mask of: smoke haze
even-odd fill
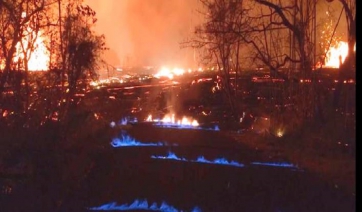
[[[196,10],[197,5],[199,4],[197,0],[87,0],[84,2],[88,4],[96,11],[98,20],[96,27],[96,31],[105,35],[107,44],[110,49],[105,56],[108,63],[115,66],[143,66],[148,65],[155,66],[166,65],[175,66],[190,65],[193,61],[193,56],[190,49],[180,49],[180,43],[192,34],[200,16]]]
[[[107,44],[110,50],[106,52],[105,58],[108,63],[114,66],[160,66],[164,65],[169,66],[193,66],[199,62],[194,60],[194,54],[192,49],[180,49],[180,42],[193,35],[195,26],[201,23],[202,15],[198,12],[201,4],[198,0],[84,0],[96,11],[98,20],[96,27],[97,32],[105,35]],[[334,24],[336,24],[341,9],[341,5],[339,1],[328,3],[324,0],[318,1],[318,26],[325,21],[327,9],[333,14]],[[342,36],[346,42],[346,31],[345,16],[344,13],[337,29],[336,36]]]

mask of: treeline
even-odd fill
[[[74,98],[76,93],[87,85],[87,81],[97,77],[96,71],[101,61],[102,51],[106,49],[104,36],[96,34],[92,28],[97,21],[95,11],[80,0],[0,0],[0,7],[0,122],[4,124],[15,123],[22,126],[40,126],[50,120],[60,122],[66,119],[70,110],[76,107],[77,102]]]
[[[328,39],[332,40],[335,33],[333,30],[339,21],[334,25],[330,32],[322,32],[323,23],[317,23],[318,6],[322,4],[329,4],[331,1],[299,0],[278,1],[272,0],[198,0],[201,2],[200,13],[204,18],[204,22],[195,28],[195,37],[182,43],[183,47],[199,48],[203,62],[216,64],[222,79],[222,86],[229,103],[231,109],[237,116],[240,110],[240,98],[235,91],[240,87],[234,79],[241,74],[240,70],[251,65],[258,67],[264,67],[270,70],[270,74],[284,80],[285,84],[272,87],[278,96],[278,90],[283,90],[283,96],[293,107],[292,117],[299,120],[300,125],[310,124],[310,122],[324,124],[330,116],[329,112],[342,109],[344,114],[353,113],[353,108],[344,106],[354,104],[350,94],[355,90],[350,86],[343,86],[346,80],[355,79],[355,55],[354,46],[356,42],[355,22],[356,12],[355,1],[347,0],[339,0],[337,3],[345,16],[347,21],[346,33],[348,37],[348,55],[339,68],[338,85],[333,93],[333,101],[326,97],[327,89],[322,83],[318,83],[321,76],[321,71],[326,53],[330,46],[330,41],[323,42],[323,46],[319,46],[317,36],[328,33]],[[311,84],[300,85],[300,81],[295,79],[311,79]],[[278,112],[277,117],[283,116]],[[236,77],[231,77],[236,73]]]

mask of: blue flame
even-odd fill
[[[155,203],[149,204],[147,200],[141,200],[137,199],[131,204],[127,204],[119,205],[115,202],[108,203],[98,207],[92,207],[87,209],[92,210],[118,210],[122,211],[133,210],[148,210],[166,212],[174,212],[185,211],[183,210],[179,210],[172,206],[167,204],[166,202],[162,202],[159,206]],[[190,211],[193,212],[201,212],[201,210],[199,207],[195,207]]]
[[[117,148],[118,147],[122,147],[139,146],[167,146],[169,145],[165,142],[149,143],[143,143],[139,141],[136,140],[127,134],[126,132],[122,131],[121,134],[120,138],[113,138],[111,143],[110,143],[113,147]],[[172,144],[175,146],[177,146],[177,144]]]
[[[270,166],[279,167],[294,168],[299,168],[293,164],[285,162],[252,162],[251,164],[255,165]]]
[[[171,152],[169,152],[167,156],[156,156],[154,155],[150,157],[153,159],[166,159],[171,160],[186,161],[190,161],[185,158],[182,158],[178,157],[175,153]]]
[[[228,159],[222,158],[217,158],[213,160],[207,160],[204,156],[200,156],[195,160],[190,160],[183,157],[178,157],[175,153],[171,152],[168,152],[168,155],[164,156],[160,156],[152,155],[151,158],[153,159],[174,160],[187,162],[202,163],[231,166],[240,167],[245,167],[245,165],[236,161],[231,160],[231,161],[226,160]],[[249,164],[254,165],[270,166],[288,168],[292,168],[296,170],[300,170],[298,167],[293,164],[285,162],[252,162]]]
[[[185,158],[179,157],[174,153],[173,152],[169,152],[167,156],[156,156],[154,155],[150,157],[153,159],[158,159],[173,160],[189,162],[200,163],[204,163],[220,165],[224,165],[240,167],[244,167],[244,164],[239,163],[235,161],[230,161],[230,163],[227,159],[223,158],[217,158],[213,160],[206,160],[204,156],[200,156],[195,160],[189,160]]]
[[[190,123],[183,123],[167,122],[163,121],[160,119],[154,119],[151,121],[147,120],[146,122],[154,124],[152,125],[157,127],[164,128],[168,128],[185,129],[190,129],[203,130],[216,131],[220,131],[219,127],[216,125],[213,127],[204,127],[197,125],[193,125]]]
[[[219,127],[216,124],[214,127],[204,128],[206,127],[197,126],[182,124],[173,123],[159,122],[154,122],[153,125],[157,127],[164,128],[168,128],[185,129],[190,129],[201,130],[216,131],[220,131]]]
[[[138,122],[138,119],[137,118],[125,117],[121,119],[118,123],[118,124],[122,126],[125,125],[136,123]]]
[[[121,125],[127,125],[128,123],[128,119],[126,118],[122,118],[119,123]]]

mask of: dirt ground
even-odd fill
[[[242,143],[261,152],[265,157],[270,158],[286,160],[295,164],[304,169],[316,174],[318,177],[339,189],[341,189],[353,195],[356,193],[356,163],[354,150],[344,148],[346,144],[336,142],[336,146],[333,141],[328,141],[320,139],[317,135],[311,136],[312,135],[296,138],[278,138],[267,136],[256,136],[256,133],[251,132],[237,133],[229,132],[227,134]]]

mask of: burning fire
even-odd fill
[[[152,159],[173,160],[185,162],[200,163],[213,164],[218,165],[231,166],[242,167],[240,168],[247,166],[244,164],[233,160],[229,160],[223,157],[214,159],[215,160],[210,160],[206,159],[203,155],[201,155],[195,160],[177,156],[176,154],[172,152],[168,152],[167,156],[161,155],[152,155],[151,157]],[[296,169],[301,170],[296,165],[286,162],[251,162],[251,163],[247,165],[266,166],[278,167]]]
[[[28,60],[28,71],[41,71],[48,70],[50,58],[50,54],[48,50],[45,45],[45,38],[43,35],[42,31],[37,31],[33,30],[29,25],[26,30],[27,34],[23,37],[21,41],[17,43],[16,48],[16,52],[12,62],[19,63],[24,62],[25,55]],[[21,17],[25,18],[27,13],[23,12]]]
[[[154,159],[173,160],[188,162],[198,163],[202,163],[219,165],[223,165],[240,167],[244,167],[245,165],[236,161],[230,160],[232,161],[230,161],[225,158],[217,158],[213,160],[209,160],[205,158],[205,157],[201,155],[195,160],[189,159],[182,157],[177,156],[176,154],[172,152],[168,152],[168,155],[164,156],[156,155],[152,155],[151,158]]]
[[[338,68],[339,68],[340,64],[344,62],[348,54],[348,43],[343,41],[339,41],[336,46],[331,46],[326,55],[325,62],[325,67]],[[355,45],[354,48],[354,52],[356,48],[356,46]]]
[[[26,54],[29,59],[28,62],[28,70],[31,71],[41,71],[48,70],[49,64],[49,52],[46,47],[44,43],[44,37],[42,37],[42,33],[40,32],[39,31],[38,36],[36,32],[32,32],[33,36],[36,36],[37,36],[33,47],[34,48],[32,52],[27,52]],[[14,62],[16,63],[24,60],[24,54],[21,45],[20,41],[16,46],[16,54],[14,58]],[[29,36],[24,37],[21,42],[24,47],[25,51],[27,48],[31,38],[29,37],[32,35],[27,35]]]
[[[154,76],[158,78],[165,77],[170,78],[168,79],[173,79],[175,75],[176,76],[179,76],[184,74],[185,72],[185,70],[180,68],[176,68],[170,69],[166,67],[162,67],[159,71],[159,72],[154,75]]]
[[[97,207],[91,207],[87,209],[92,210],[97,210],[95,211],[104,210],[112,210],[117,211],[115,210],[124,211],[134,210],[161,211],[183,211],[176,208],[175,207],[168,204],[164,201],[162,203],[158,204],[155,202],[149,202],[145,199],[135,199],[133,203],[129,204],[125,204],[119,205],[115,202],[108,203]],[[190,211],[195,212],[201,211],[201,209],[200,208],[196,206]]]
[[[198,127],[199,125],[198,121],[197,120],[185,117],[184,117],[181,119],[177,119],[175,118],[175,114],[170,114],[172,115],[167,115],[162,119],[152,119],[152,115],[149,115],[146,120],[148,122],[160,122],[165,125],[171,125],[184,126]]]
[[[170,79],[172,79],[176,76],[181,76],[185,74],[189,74],[193,72],[202,72],[205,70],[201,67],[198,67],[200,68],[194,70],[189,68],[189,69],[186,70],[182,68],[175,68],[171,69],[166,67],[162,67],[156,74],[153,75],[157,78],[166,77]],[[214,68],[210,69],[213,70],[214,70]]]
[[[124,131],[122,131],[120,137],[112,139],[111,146],[115,147],[115,148],[119,147],[123,147],[140,146],[168,146],[167,142],[162,142],[152,143],[142,142],[137,140],[129,135]],[[177,144],[173,144],[173,146],[177,146]]]

